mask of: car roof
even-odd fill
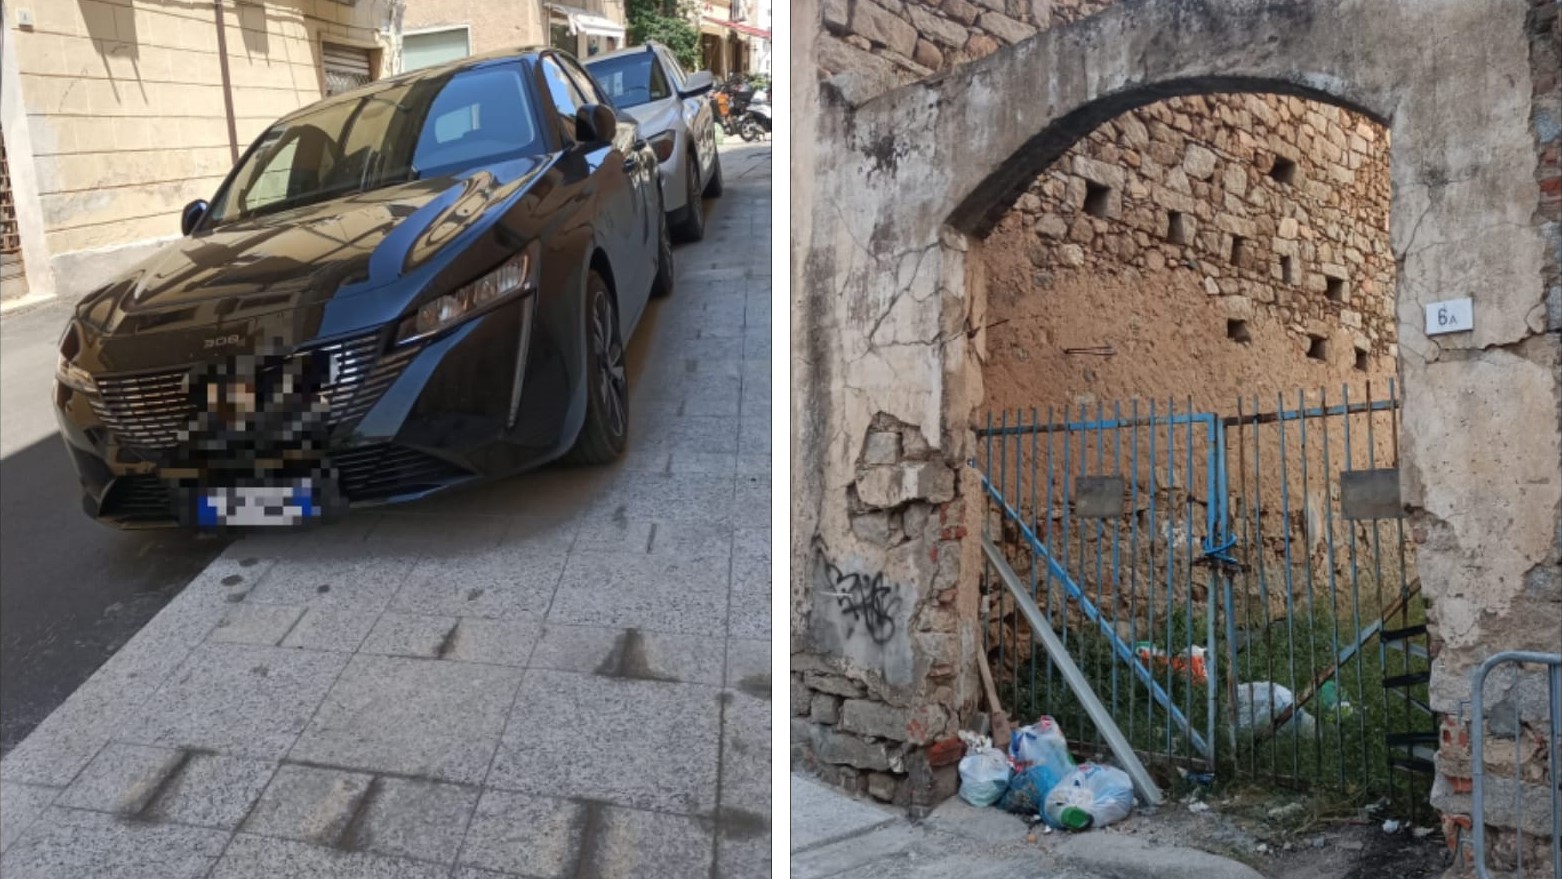
[[[541,45],[495,50],[374,80],[364,85],[312,103],[279,117],[278,122],[288,121],[301,114],[334,104],[355,101],[366,95],[403,83],[420,79],[435,78],[468,69],[476,69],[510,61],[536,57],[542,53],[560,51]]]
[[[651,52],[660,44],[655,41],[647,41],[647,42],[611,52],[594,55],[587,59],[581,59],[581,63],[587,66],[600,61]]]

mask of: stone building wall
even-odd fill
[[[1432,623],[1444,646],[1434,661],[1431,700],[1437,710],[1457,714],[1473,666],[1497,648],[1554,649],[1562,615],[1557,573],[1562,524],[1562,372],[1558,333],[1555,113],[1555,4],[1531,0],[1463,0],[1435,5],[1399,0],[1364,5],[1343,0],[1122,0],[1064,32],[1046,29],[980,59],[949,52],[939,77],[915,58],[927,21],[911,40],[882,14],[909,23],[913,8],[829,1],[797,7],[798,28],[817,23],[793,69],[819,68],[823,82],[798,81],[815,113],[797,122],[810,172],[794,190],[800,259],[794,265],[794,465],[793,620],[796,698],[792,738],[803,760],[818,760],[826,722],[812,714],[815,693],[845,680],[854,693],[877,697],[887,668],[910,669],[889,703],[912,718],[930,704],[969,722],[979,701],[974,662],[977,560],[952,514],[977,509],[979,493],[961,466],[972,455],[971,414],[984,401],[982,352],[991,340],[989,282],[980,252],[993,220],[1070,142],[1140,102],[1195,83],[1216,91],[1263,81],[1282,92],[1320,94],[1388,121],[1394,136],[1392,242],[1396,274],[1399,360],[1406,381],[1400,481]],[[879,794],[918,803],[941,790],[944,738],[913,747],[899,741],[878,761],[880,736],[847,732],[872,749],[878,778]],[[858,534],[859,485],[884,466],[897,473],[897,510],[928,505],[941,525],[884,547]],[[1428,338],[1422,330],[1423,306],[1462,293],[1476,303],[1473,332]],[[874,607],[896,622],[883,652],[855,651],[809,634],[821,630],[873,640],[846,617]],[[868,463],[869,437],[906,424],[926,450],[894,465]],[[911,622],[947,595],[952,614],[929,613],[928,642]],[[948,660],[947,644],[957,646],[952,677],[930,676]],[[912,760],[923,760],[930,785],[918,786]],[[1023,24],[1035,22],[1006,4],[1000,14]],[[1439,758],[1446,778],[1457,778],[1455,762]],[[1464,34],[1455,46],[1437,35]],[[958,549],[952,572],[940,566]]]
[[[989,329],[984,379],[985,410],[1173,397],[1221,414],[1233,414],[1238,394],[1273,407],[1276,393],[1375,384],[1380,390],[1396,372],[1394,261],[1388,243],[1390,188],[1387,131],[1358,113],[1293,97],[1254,94],[1177,97],[1147,105],[1099,126],[1038,177],[980,246],[987,273]],[[1066,351],[1112,352],[1107,356],[1075,356]]]

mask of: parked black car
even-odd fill
[[[656,156],[573,58],[547,48],[486,55],[389,79],[310,105],[280,120],[254,142],[211,199],[184,209],[184,237],[81,302],[62,339],[54,398],[60,427],[79,474],[87,513],[117,526],[271,524],[310,520],[351,505],[411,499],[474,479],[515,473],[564,456],[586,463],[611,461],[625,446],[629,417],[624,345],[652,295],[670,293],[673,269]]]

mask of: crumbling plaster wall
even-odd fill
[[[941,736],[975,710],[975,541],[960,537],[981,506],[972,474],[961,466],[971,453],[970,414],[979,401],[986,315],[981,265],[966,253],[1044,167],[1104,121],[1163,96],[1224,91],[1272,91],[1342,104],[1388,125],[1393,138],[1391,247],[1397,263],[1400,364],[1406,390],[1402,472],[1424,584],[1445,647],[1436,661],[1432,693],[1436,709],[1457,712],[1472,664],[1497,648],[1555,649],[1562,622],[1557,546],[1562,528],[1562,428],[1557,319],[1548,315],[1546,273],[1557,227],[1543,216],[1527,16],[1535,0],[1384,0],[1128,0],[1072,25],[1051,30],[941,75],[899,89],[879,71],[838,71],[798,104],[819,109],[797,128],[811,160],[793,234],[808,244],[795,270],[794,471],[800,473],[793,551],[793,739],[800,756],[891,799],[916,805],[950,789]],[[843,654],[817,638],[812,616],[842,611],[831,570],[893,583],[910,654],[910,679],[890,683],[876,654]],[[814,697],[833,688],[840,697],[893,708],[885,722],[843,730],[812,712]],[[1474,299],[1474,332],[1433,338],[1423,333],[1423,305],[1464,295]],[[890,465],[869,462],[870,434],[895,432],[903,448],[913,430],[917,457]],[[888,511],[903,523],[888,534],[853,527],[858,516]],[[802,42],[793,69],[819,67],[828,45]],[[919,534],[903,530],[907,512],[925,506],[929,513]],[[863,484],[893,487],[864,506]],[[947,716],[939,733],[909,721]],[[800,3],[796,16],[821,15],[819,8]],[[874,474],[885,466],[901,474],[896,480]]]

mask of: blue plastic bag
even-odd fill
[[[1016,772],[1011,776],[1007,789],[998,803],[999,807],[1012,813],[1030,816],[1038,815],[1048,794],[1070,770],[1054,762],[1042,762]]]

